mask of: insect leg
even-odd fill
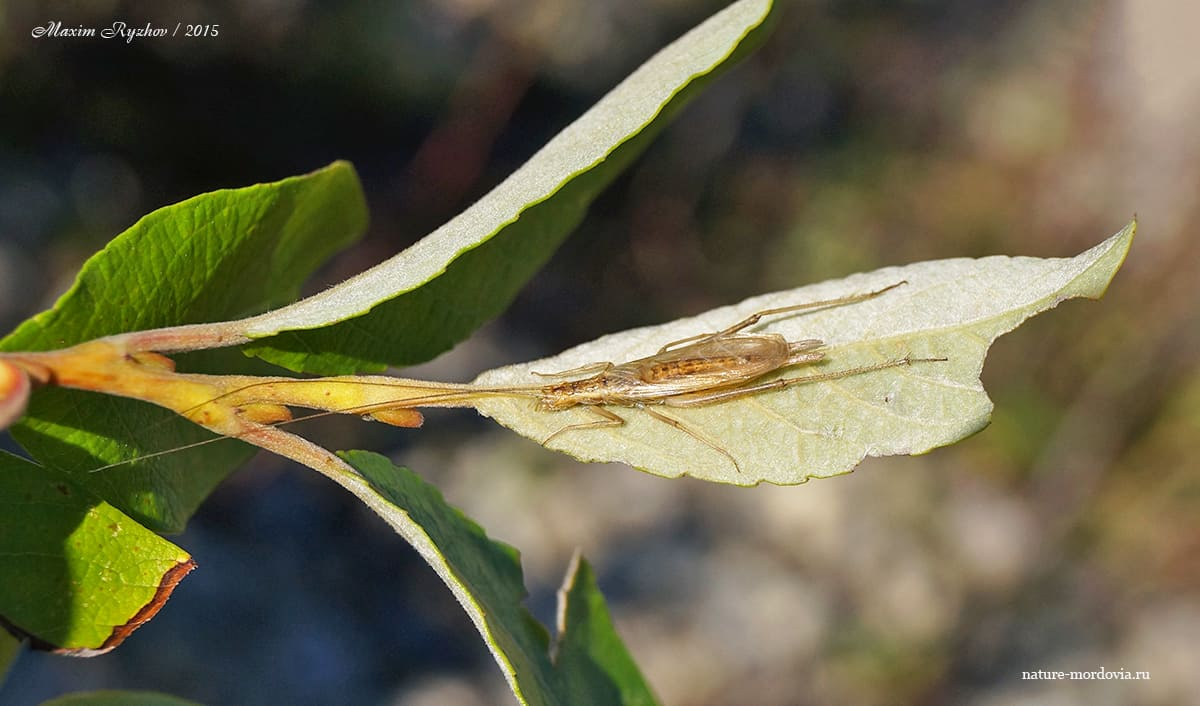
[[[755,313],[735,324],[718,332],[700,334],[671,342],[663,346],[658,352],[660,354],[679,345],[701,340],[705,341],[728,337],[748,327],[755,325],[764,317],[808,309],[812,309],[846,305],[867,300],[883,294],[907,282],[903,280],[875,291],[843,297],[763,310]]]
[[[819,374],[777,379],[754,385],[730,389],[684,394],[666,398],[662,403],[667,406],[684,408],[701,406],[738,399],[743,397],[785,388],[797,384],[806,384],[844,378],[885,369],[909,365],[916,362],[946,362],[946,358],[912,358],[907,356],[903,358],[885,361],[881,363]]]
[[[603,407],[590,405],[585,408],[603,418],[592,422],[586,422],[568,425],[559,429],[544,439],[540,444],[545,447],[549,442],[561,434],[565,432],[574,430],[624,426],[625,420],[615,413]]]
[[[568,370],[550,373],[545,373],[530,371],[535,375],[542,377],[549,377],[553,378],[564,377],[569,377],[577,375],[594,374],[598,375],[603,373],[615,366],[612,362],[596,362]]]
[[[648,407],[639,408],[651,417],[668,425],[698,440],[729,459],[737,472],[741,472],[739,463],[729,452],[714,441],[687,426],[680,421]],[[553,433],[541,442],[544,447],[556,437],[565,432],[574,430],[613,427],[625,425],[625,420],[612,411],[600,406],[589,406],[586,408],[603,418],[592,422],[586,422],[564,426]]]
[[[703,443],[724,456],[730,460],[734,467],[737,473],[741,473],[740,465],[733,455],[714,441],[706,437],[700,433],[690,428],[680,421],[648,407],[642,407],[641,409],[653,418],[665,423]]]

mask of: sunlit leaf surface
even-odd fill
[[[1031,316],[1072,297],[1100,297],[1128,253],[1136,225],[1132,223],[1107,241],[1073,258],[995,257],[933,261],[892,268],[757,297],[692,318],[606,336],[551,358],[485,372],[475,382],[490,385],[545,384],[545,378],[532,374],[567,370],[598,361],[625,362],[651,355],[666,343],[698,334],[722,330],[756,311],[874,291],[903,281],[907,283],[868,301],[767,319],[745,332],[777,332],[790,341],[812,338],[826,342],[826,359],[817,364],[794,366],[774,375],[790,377],[821,374],[905,358],[945,358],[945,362],[921,362],[689,408],[655,407],[697,434],[689,434],[634,407],[608,406],[627,423],[613,427],[569,430],[556,435],[547,445],[587,461],[619,461],[665,477],[687,476],[744,485],[766,481],[785,485],[851,471],[864,457],[923,453],[973,434],[986,425],[993,405],[978,379],[990,344]],[[583,407],[540,412],[529,399],[497,398],[479,402],[480,411],[539,443],[566,426],[597,421],[597,414]],[[695,436],[704,436],[737,460],[731,459]]]
[[[38,647],[76,656],[91,656],[109,651],[156,614],[181,579],[195,566],[187,553],[143,527],[113,507],[82,489],[67,478],[0,450],[0,513],[7,522],[0,529],[0,617],[8,627],[28,638]]]

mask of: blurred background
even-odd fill
[[[486,368],[546,355],[619,329],[671,320],[762,293],[914,260],[991,255],[1072,256],[1119,230],[1137,211],[1141,228],[1129,259],[1102,302],[1070,301],[996,342],[983,375],[997,408],[989,429],[928,456],[869,459],[853,474],[799,486],[744,489],[653,477],[619,466],[577,464],[463,411],[434,414],[420,432],[332,419],[317,434],[335,447],[377,449],[422,474],[491,533],[521,549],[533,612],[551,624],[557,585],[576,546],[593,562],[623,638],[665,704],[1200,704],[1200,465],[1192,448],[1200,434],[1200,131],[1200,67],[1193,50],[1200,5],[1186,0],[803,1],[787,4],[769,43],[705,93],[597,203],[584,223],[506,315],[439,360],[404,374],[462,382]],[[274,180],[348,158],[361,173],[373,216],[367,240],[328,266],[312,289],[337,281],[398,252],[484,193],[648,56],[726,3],[706,0],[502,0],[178,2],[5,0],[0,6],[0,329],[8,330],[65,291],[82,261],[146,212],[208,190]],[[436,575],[372,513],[318,475],[263,455],[219,488],[177,541],[200,563],[158,617],[111,655],[84,661],[25,653],[0,688],[0,704],[28,704],[78,688],[157,689],[210,704],[484,705],[514,702],[480,638]],[[30,30],[56,19],[69,26],[220,24],[218,38],[116,41],[32,38]],[[1148,670],[1150,681],[1028,681],[1023,670]]]

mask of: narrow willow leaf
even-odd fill
[[[993,406],[978,379],[991,342],[1030,317],[1073,297],[1099,298],[1122,263],[1133,239],[1134,222],[1108,240],[1074,258],[995,257],[933,261],[882,270],[763,296],[672,323],[606,336],[551,358],[485,372],[474,382],[489,385],[545,384],[546,378],[532,374],[567,370],[598,361],[624,362],[650,355],[669,342],[725,328],[760,310],[871,292],[904,281],[904,285],[864,302],[767,319],[751,330],[781,333],[787,340],[820,339],[826,343],[827,358],[822,363],[787,368],[776,378],[820,374],[905,358],[945,358],[945,362],[921,362],[838,379],[802,384],[697,408],[656,407],[728,452],[739,464],[698,439],[635,408],[608,406],[626,422],[623,426],[569,430],[556,435],[547,445],[586,461],[619,461],[667,478],[683,475],[746,486],[762,482],[790,484],[851,471],[864,457],[923,453],[969,436],[986,426]],[[526,399],[497,398],[480,401],[478,410],[539,443],[566,426],[596,421],[596,415],[581,407],[559,411],[539,411]]]
[[[0,528],[0,620],[11,629],[31,639],[33,646],[75,656],[90,656],[109,651],[156,614],[181,579],[195,566],[185,551],[164,540],[62,476],[0,450],[0,512],[5,522]]]
[[[246,334],[263,340],[244,348],[249,353],[294,370],[326,374],[347,373],[423,362],[448,348],[503,311],[530,276],[535,273],[582,218],[589,204],[646,146],[663,126],[722,69],[727,68],[761,39],[772,4],[769,0],[742,0],[727,7],[650,59],[486,196],[410,248],[387,261],[313,297],[246,322]]]
[[[362,475],[338,479],[341,483],[373,509],[420,553],[455,595],[487,643],[514,693],[523,704],[588,706],[637,705],[656,703],[615,631],[589,568],[580,560],[575,561],[562,591],[556,656],[552,657],[548,633],[522,604],[526,594],[517,550],[488,538],[483,529],[445,502],[439,491],[408,470],[393,466],[386,458],[369,452],[351,451],[340,455]]]
[[[586,698],[571,699],[570,703],[622,704],[626,706],[650,706],[656,703],[650,689],[615,630],[603,596],[600,592],[590,565],[577,553],[559,593],[558,630],[555,655],[555,667],[566,683],[566,694],[589,694]],[[604,681],[612,687],[612,694],[595,690],[596,672],[605,675]]]

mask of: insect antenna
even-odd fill
[[[373,402],[341,408],[317,411],[262,425],[276,428],[329,416],[343,414],[355,414],[377,421],[387,421],[380,418],[372,418],[373,413],[396,409],[408,409],[416,413],[414,407],[443,405],[447,403],[464,402],[473,398],[502,395],[528,396],[537,388],[516,386],[500,387],[465,387],[458,389],[445,389],[425,395],[414,397],[402,397],[395,400]],[[90,474],[150,459],[157,458],[227,440],[241,439],[254,433],[254,428],[241,433],[224,434],[158,451],[144,454],[90,469],[86,472]],[[285,380],[270,380],[251,383],[226,392],[175,413],[171,418],[162,420],[148,428],[159,428],[178,421],[177,416],[187,420],[187,415],[205,406],[244,392],[249,389],[289,382]],[[393,386],[386,383],[364,380],[344,380],[340,381],[327,381],[333,384],[349,384],[363,386]],[[306,378],[296,382],[310,382]]]

